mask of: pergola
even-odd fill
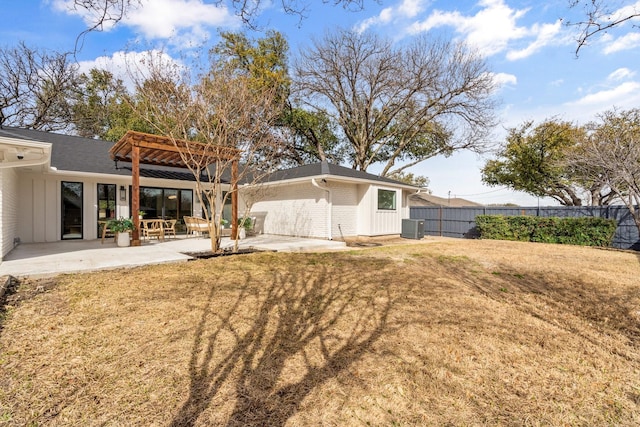
[[[214,145],[133,131],[128,131],[110,150],[111,159],[117,161],[128,162],[132,164],[132,192],[131,196],[132,216],[135,226],[132,237],[133,245],[140,245],[140,221],[137,213],[140,208],[139,186],[140,172],[140,164],[144,164],[182,168],[187,168],[191,165],[198,165],[206,167],[216,161],[232,161],[231,189],[232,203],[232,222],[231,237],[235,239],[237,235],[238,205],[238,165],[240,151],[234,148]]]

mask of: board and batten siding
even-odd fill
[[[18,205],[21,216],[19,223],[18,232],[21,242],[29,243],[52,242],[60,240],[61,232],[60,181],[49,178],[45,175],[31,174],[21,174],[19,181],[19,192],[20,196]],[[75,178],[74,182],[82,181]]]
[[[23,243],[35,243],[60,241],[62,237],[61,190],[62,181],[73,182],[81,182],[83,186],[83,240],[90,240],[99,238],[97,224],[97,184],[115,184],[117,189],[116,210],[116,217],[130,217],[129,206],[129,193],[123,202],[119,198],[119,188],[122,184],[129,189],[130,179],[112,179],[106,178],[43,174],[20,174],[18,182],[18,192],[20,196],[17,204],[20,217],[17,228],[17,235]],[[195,185],[191,183],[160,179],[145,179],[140,182],[141,186],[187,189],[194,191],[194,211],[200,213],[200,207],[195,194]]]
[[[362,219],[359,224],[358,231],[358,235],[373,236],[379,235],[400,234],[401,231],[402,219],[408,217],[407,198],[401,189],[391,187],[374,185],[362,186],[361,191],[361,201],[359,210],[359,214]],[[378,209],[378,190],[381,189],[396,192],[396,210],[382,210]]]
[[[0,219],[1,223],[0,238],[0,262],[14,247],[14,240],[17,236],[18,220],[19,215],[18,206],[18,179],[16,170],[9,167],[5,169],[0,169]]]

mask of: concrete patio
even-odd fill
[[[66,273],[140,266],[150,264],[157,264],[173,262],[183,262],[193,259],[184,252],[198,252],[211,250],[209,238],[179,236],[171,239],[146,241],[139,247],[119,247],[110,239],[102,244],[99,239],[89,241],[75,240],[45,243],[20,244],[10,252],[0,264],[0,276],[27,277],[43,277]],[[286,251],[290,252],[339,250],[347,248],[345,242],[269,235],[259,235],[240,240],[240,248],[254,248],[260,250]],[[221,244],[222,248],[232,248],[234,243],[228,238],[223,238]]]

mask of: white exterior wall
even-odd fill
[[[330,190],[330,196],[322,189],[313,186],[310,182],[269,187],[260,201],[255,202],[251,210],[251,215],[258,218],[260,233],[337,239],[357,235],[369,236],[393,234],[401,234],[402,218],[409,218],[408,193],[400,189],[391,187],[330,181],[317,183]],[[379,188],[396,192],[396,210],[377,210],[377,192]],[[331,235],[327,232],[331,228]]]
[[[359,195],[359,189],[360,185],[341,183],[330,183],[327,185],[331,188],[332,214],[332,237],[335,238],[354,236],[358,234],[359,212],[358,213]]]
[[[391,187],[376,185],[370,185],[368,186],[360,186],[359,195],[360,193],[361,201],[359,208],[359,214],[362,219],[358,225],[358,234],[368,236],[396,234],[401,234],[402,218],[408,218],[408,213],[409,215],[406,198],[401,189]],[[382,189],[396,192],[396,210],[379,210],[377,201],[378,189]]]
[[[265,190],[260,200],[254,203],[251,210],[251,215],[257,217],[260,224],[261,231],[267,234],[285,235],[307,237],[328,238],[328,211],[329,207],[325,191],[313,186],[310,179],[308,183],[302,183],[278,186],[271,186]]]
[[[14,239],[17,235],[18,221],[18,183],[17,172],[13,168],[0,169],[0,255],[1,262],[4,256],[12,250],[14,246]]]
[[[97,223],[97,183],[117,185],[116,208],[116,217],[130,217],[129,208],[129,193],[126,200],[121,201],[119,195],[119,189],[122,184],[128,189],[131,182],[130,178],[124,177],[87,177],[59,174],[21,174],[17,185],[20,196],[18,202],[18,209],[20,213],[18,224],[17,236],[25,243],[39,242],[51,242],[61,240],[61,181],[83,182],[83,239],[90,240],[98,238]],[[195,192],[195,183],[183,181],[141,178],[140,186],[168,188],[187,189],[193,190],[193,207],[195,213],[201,211]]]

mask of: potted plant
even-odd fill
[[[130,232],[134,230],[135,228],[133,221],[129,218],[120,217],[120,218],[111,220],[108,222],[108,226],[111,231],[116,234],[117,245],[122,247],[130,245]]]
[[[247,233],[251,232],[253,228],[253,224],[252,219],[251,217],[240,217],[242,218],[238,218],[239,234],[239,238],[242,239],[246,238]]]
[[[141,210],[139,212],[138,211],[139,219],[143,219],[143,218],[146,214],[146,212]]]

